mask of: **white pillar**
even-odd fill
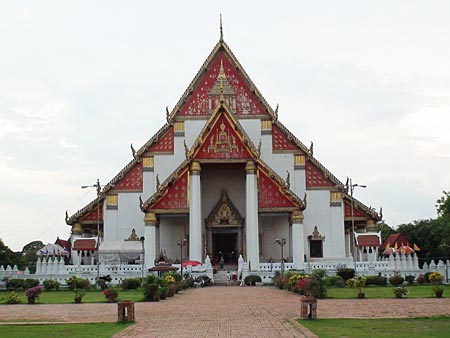
[[[156,228],[158,221],[155,213],[151,212],[146,212],[144,219],[145,224],[144,233],[144,248],[145,252],[144,257],[144,270],[145,270],[154,266],[154,262],[156,258]]]
[[[259,270],[259,240],[258,217],[258,193],[256,169],[255,163],[252,161],[248,161],[245,170],[246,168],[246,240],[247,262],[249,262],[252,270]]]
[[[202,237],[201,200],[201,186],[200,177],[201,167],[199,162],[193,161],[190,167],[189,194],[189,259],[192,260],[202,261]]]
[[[305,256],[304,241],[303,221],[304,217],[301,210],[297,210],[292,212],[291,216],[292,226],[293,253],[293,264],[296,269],[305,269],[304,262],[304,254]]]

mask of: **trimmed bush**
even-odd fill
[[[331,286],[344,287],[345,285],[341,276],[337,276],[338,275],[334,276],[330,276],[327,278],[327,282],[329,286]]]
[[[310,280],[307,286],[306,293],[308,295],[315,296],[313,297],[320,298],[326,298],[327,292],[327,281],[328,279],[326,270],[322,269],[317,269],[312,272],[310,276]]]
[[[256,275],[249,275],[245,277],[244,282],[247,285],[252,285],[252,286],[256,285],[256,282],[262,282],[262,280],[260,276]]]
[[[61,284],[57,281],[52,279],[47,279],[43,281],[43,285],[45,290],[50,290],[54,289],[58,291],[60,287]]]
[[[123,290],[133,290],[138,288],[141,286],[142,282],[141,278],[135,277],[137,278],[128,278],[123,280],[122,282],[122,286]]]
[[[398,286],[403,284],[404,280],[404,278],[402,276],[398,275],[394,275],[389,278],[389,283],[394,286]]]
[[[406,277],[405,275],[405,280],[407,281],[409,285],[412,285],[415,279],[415,276],[413,275],[407,275]]]
[[[22,279],[11,279],[7,281],[6,286],[8,290],[16,290],[20,288],[23,288],[24,284],[24,280]]]
[[[342,267],[338,267],[336,274],[337,275],[341,277],[344,281],[346,281],[355,277],[355,270],[352,268]]]
[[[432,273],[433,272],[428,272],[424,274],[425,282],[426,283],[430,283],[430,281],[429,277]]]
[[[423,285],[425,282],[425,276],[422,274],[420,274],[417,278],[416,280],[418,284]]]
[[[42,292],[43,287],[39,285],[32,287],[27,289],[25,292],[28,302],[28,304],[34,304],[36,299],[39,298],[39,297]]]
[[[387,277],[381,276],[367,276],[366,283],[367,287],[368,285],[387,286],[388,281]]]
[[[73,276],[66,280],[66,282],[69,287],[71,291],[82,290],[88,290],[90,287],[90,283],[88,279],[79,278],[75,276]]]
[[[39,280],[37,279],[25,279],[23,285],[23,289],[26,290],[34,287],[39,285]]]

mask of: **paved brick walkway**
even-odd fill
[[[299,296],[292,293],[269,287],[210,287],[202,289],[186,290],[172,298],[156,303],[136,303],[136,325],[131,326],[115,336],[123,338],[134,337],[262,337],[315,337],[312,333],[294,321],[299,315]],[[318,318],[339,318],[408,317],[442,315],[450,315],[450,298],[436,299],[432,298],[422,299],[382,299],[318,300]],[[0,305],[0,323],[21,322],[108,322],[115,321],[117,317],[117,304],[67,304],[45,305]]]

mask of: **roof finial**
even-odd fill
[[[224,40],[223,39],[223,35],[222,20],[222,14],[220,14],[220,41],[222,44]]]

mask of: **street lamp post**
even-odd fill
[[[143,252],[142,256],[142,260],[141,275],[141,277],[143,282],[144,274],[145,258],[145,248],[144,244],[145,238],[146,237],[142,236],[141,235],[140,240],[142,244],[142,252]]]
[[[283,279],[284,271],[284,261],[283,248],[286,243],[286,239],[284,238],[277,238],[275,242],[279,245],[280,245],[281,251],[281,267],[280,265],[281,271],[281,276]]]
[[[100,232],[100,203],[101,187],[99,179],[97,179],[96,183],[93,185],[82,186],[81,188],[83,189],[91,187],[95,187],[97,192],[97,239],[96,243],[97,259],[97,281],[99,278],[99,252]]]
[[[351,213],[352,231],[352,235],[353,241],[352,239],[353,247],[353,253],[355,264],[355,268],[356,266],[357,257],[356,244],[355,228],[354,217],[354,203],[353,194],[354,190],[356,187],[365,188],[368,186],[364,185],[354,184],[353,185],[351,177],[349,180],[349,185],[351,200]]]
[[[187,240],[185,239],[181,240],[179,240],[177,244],[180,248],[180,268],[182,279],[183,279],[183,262],[183,247],[186,246],[187,242]]]

